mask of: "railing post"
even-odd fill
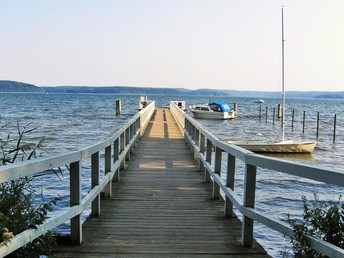
[[[92,189],[98,185],[99,185],[99,152],[95,152],[97,153],[92,154],[91,159],[91,187]],[[100,195],[99,195],[93,200],[92,205],[91,216],[99,216],[100,212]]]
[[[245,207],[254,208],[255,204],[255,200],[256,180],[256,166],[253,166],[246,163],[245,179],[244,186],[244,201],[243,206]],[[253,234],[254,220],[246,216],[243,216],[242,227],[242,245],[245,247],[252,247],[253,239]]]
[[[200,139],[200,153],[204,154],[205,152],[205,137],[201,132]],[[199,165],[199,170],[202,171],[204,170],[204,167],[202,162],[200,162]]]
[[[125,149],[125,133],[123,132],[120,136],[120,154],[122,154],[122,153]],[[124,169],[125,165],[125,160],[124,158],[120,166],[120,169]]]
[[[133,123],[130,127],[130,138],[129,142],[130,141],[133,139],[135,132],[135,127],[134,129],[135,123]],[[133,154],[134,152],[135,143],[134,142],[130,149],[130,153]]]
[[[82,162],[78,161],[70,164],[70,206],[78,205],[80,204],[82,199],[81,190],[81,163]],[[74,244],[80,245],[82,242],[82,231],[81,214],[79,214],[72,218],[70,227],[71,233],[71,242]]]
[[[218,174],[221,178],[221,167],[222,155],[222,151],[220,148],[216,147],[215,150],[215,154],[214,169],[214,173]],[[213,180],[213,194],[212,194],[214,199],[218,199],[220,196],[220,188],[218,184],[217,184],[215,180]]]
[[[199,134],[200,134],[198,129],[195,127],[195,144],[198,148],[199,146]],[[198,152],[196,148],[195,147],[194,154],[194,160],[197,160],[198,158]]]
[[[210,164],[211,164],[212,152],[212,142],[208,139],[207,138],[206,151],[206,162]],[[210,171],[207,171],[207,169],[205,169],[204,182],[210,182]]]
[[[113,145],[114,147],[114,151],[113,162],[116,163],[119,159],[119,139],[118,138],[114,141]],[[117,172],[116,174],[115,172],[115,175],[113,179],[113,181],[118,182],[120,181],[120,170],[118,167]]]
[[[228,153],[227,158],[227,170],[226,183],[226,187],[229,187],[233,192],[234,190],[235,170],[235,164],[236,160],[235,156],[232,155]],[[236,217],[235,213],[233,211],[233,204],[231,200],[226,196],[225,201],[225,207],[224,212],[225,217]]]
[[[105,148],[105,174],[111,172],[111,145]],[[108,184],[105,186],[105,190],[104,197],[107,198],[111,198],[112,196],[112,180],[110,180]]]
[[[130,141],[130,127],[128,127],[125,131],[125,146],[129,146],[128,145]],[[130,149],[129,149],[126,154],[126,161],[129,161],[130,159]]]

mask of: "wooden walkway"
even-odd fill
[[[198,171],[198,163],[194,162],[180,131],[169,110],[165,109],[157,109],[145,133],[131,157],[131,161],[127,163],[126,170],[122,171],[120,181],[113,184],[113,198],[101,200],[101,215],[97,217],[89,217],[83,225],[83,244],[79,246],[59,246],[59,252],[55,257],[191,257],[195,256],[204,257],[220,257],[224,256],[237,257],[269,257],[263,249],[255,242],[253,248],[243,248],[240,243],[241,235],[241,222],[237,219],[225,218],[223,214],[223,201],[212,199],[211,194],[212,184],[203,183],[203,173]]]

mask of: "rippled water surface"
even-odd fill
[[[139,96],[131,95],[122,96],[116,95],[46,94],[0,94],[0,126],[6,125],[0,132],[0,136],[4,137],[8,133],[16,134],[17,122],[22,126],[29,124],[27,128],[38,128],[30,134],[28,141],[38,141],[42,136],[46,138],[44,142],[44,157],[61,154],[88,146],[108,138],[137,112]],[[319,141],[313,155],[281,155],[277,157],[304,164],[316,166],[343,172],[344,156],[344,100],[333,100],[309,99],[303,100],[291,99],[287,101],[286,118],[286,139],[309,139]],[[313,199],[313,194],[318,194],[321,200],[337,200],[340,194],[344,193],[343,189],[332,185],[328,185],[276,172],[258,168],[257,179],[256,208],[274,218],[287,221],[287,215],[291,214],[296,217],[301,216],[303,208],[301,196],[305,195],[309,199]],[[216,98],[220,100],[238,103],[238,116],[235,120],[217,121],[199,119],[198,121],[208,129],[217,134],[220,139],[278,139],[281,134],[281,126],[280,121],[276,119],[273,124],[273,108],[277,108],[279,99],[265,99],[264,105],[255,104],[253,98]],[[53,174],[38,178],[37,184],[42,187],[45,198],[60,195],[61,199],[57,212],[62,210],[69,205],[69,174],[62,167],[62,173]],[[256,224],[255,236],[273,257],[280,256],[277,252],[289,247],[284,237],[260,224]],[[158,107],[168,106],[170,100],[185,100],[188,106],[193,104],[207,102],[209,98],[202,97],[148,96],[149,100],[155,100]],[[237,178],[235,184],[235,188],[242,197],[244,163],[237,161]],[[119,116],[115,115],[115,99],[121,99],[123,113]],[[90,160],[82,161],[83,175],[90,174]],[[87,193],[90,183],[88,177],[83,177],[83,195]],[[336,137],[337,142],[333,143],[334,127],[334,114],[337,114]],[[68,232],[68,225],[63,225],[56,230],[63,233]],[[306,111],[306,122],[305,133],[303,133],[303,115]],[[317,117],[318,111],[320,116],[319,131],[317,139]],[[292,130],[292,114],[294,108],[294,125]]]

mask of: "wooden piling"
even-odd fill
[[[278,118],[279,120],[282,116],[282,109],[281,104],[278,104]]]
[[[292,132],[294,129],[294,121],[295,109],[293,109],[292,112]]]
[[[236,117],[238,112],[238,107],[237,103],[234,103],[234,111]]]
[[[122,113],[121,100],[116,100],[116,115],[120,115]]]
[[[273,109],[273,125],[275,125],[275,106]]]
[[[336,137],[336,126],[337,118],[337,114],[335,114],[334,117],[334,122],[333,137],[333,143],[335,143]]]
[[[266,124],[268,121],[268,106],[266,106]]]
[[[320,112],[317,112],[317,125],[316,138],[320,137],[319,136],[319,132],[320,122]]]
[[[306,117],[306,113],[304,110],[303,115],[303,129],[302,133],[304,134],[305,130],[305,121]]]

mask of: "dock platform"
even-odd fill
[[[88,217],[83,226],[83,241],[81,246],[59,246],[56,257],[193,257],[270,257],[258,243],[254,241],[253,248],[244,248],[241,244],[241,223],[239,219],[224,217],[223,199],[212,199],[212,184],[202,182],[205,174],[199,171],[199,167],[189,150],[181,132],[168,109],[155,109],[155,111],[145,133],[134,150],[121,173],[119,182],[113,182],[112,189],[113,193],[112,198],[101,200],[101,214],[97,217]]]

